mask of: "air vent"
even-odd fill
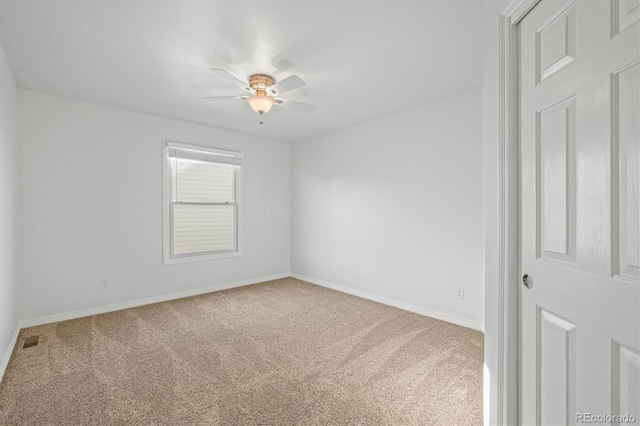
[[[23,348],[27,348],[35,346],[37,346],[39,341],[39,336],[30,336],[25,339],[23,346]]]

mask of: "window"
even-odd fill
[[[242,164],[242,153],[220,150],[170,141],[166,141],[164,148],[164,183],[165,187],[164,208],[164,264],[178,263],[189,261],[211,259],[241,254],[239,248],[240,205],[239,201]]]

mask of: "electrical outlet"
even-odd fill
[[[457,292],[457,299],[460,300],[464,300],[464,291],[463,289],[459,289]]]
[[[109,285],[107,280],[100,280],[100,289],[104,290],[109,288]]]

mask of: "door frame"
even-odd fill
[[[499,236],[498,257],[499,261],[498,284],[498,358],[497,385],[497,425],[513,425],[519,423],[519,326],[518,297],[520,282],[518,274],[519,230],[519,168],[518,89],[518,61],[519,55],[518,24],[541,0],[510,0],[499,14],[499,216]]]

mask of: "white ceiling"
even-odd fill
[[[464,91],[482,86],[482,2],[478,0],[368,1],[116,1],[0,0],[0,36],[20,88],[219,127],[284,141],[298,141]],[[307,114],[278,106],[263,117],[264,125],[259,125],[260,117],[243,101],[207,101],[202,97],[238,93],[237,88],[208,70],[215,67],[222,68],[244,80],[253,73],[268,73],[278,80],[297,73],[307,85],[284,96],[318,105],[315,113]]]

